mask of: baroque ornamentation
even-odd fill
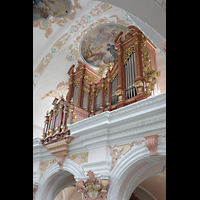
[[[73,20],[75,15],[76,15],[77,11],[77,9],[82,9],[81,5],[78,2],[78,0],[74,0],[74,6],[73,4],[72,9],[69,15],[63,18],[58,18],[52,17],[49,19],[48,20],[44,19],[39,21],[33,22],[33,27],[37,28],[38,27],[40,28],[38,29],[45,30],[45,36],[48,40],[48,38],[53,32],[53,28],[51,28],[52,24],[55,23],[60,26],[63,26],[63,24],[68,22],[68,20]]]
[[[143,34],[142,36],[142,40],[141,44],[142,46],[143,62],[143,69],[145,74],[144,77],[144,81],[149,84],[146,86],[145,87],[146,91],[146,95],[147,97],[151,96],[151,91],[155,90],[154,89],[154,87],[157,81],[157,77],[160,76],[160,71],[157,72],[156,70],[151,70],[150,68],[150,64],[149,51],[147,47],[145,47],[145,42],[146,44],[147,39]]]
[[[148,155],[153,156],[157,155],[158,138],[159,136],[157,134],[153,134],[155,135],[145,136],[146,141],[145,139],[145,145],[146,145],[150,152],[150,154]]]
[[[47,160],[42,162],[40,168],[41,171],[40,180],[41,178],[46,171],[48,169],[54,164],[56,163],[56,157],[55,159]]]
[[[120,20],[118,16],[116,15],[111,15],[109,18],[105,17],[97,19],[96,22],[91,23],[88,27],[81,32],[74,40],[72,45],[70,45],[69,49],[73,55],[74,50],[78,50],[78,46],[83,36],[89,31],[93,28],[100,24],[107,23],[118,23],[126,26],[130,24],[132,22],[129,20],[127,20],[127,16],[125,20]],[[73,25],[69,30],[73,30],[74,28],[74,32],[78,32],[78,31],[80,27],[85,28],[86,25],[90,22],[91,22],[92,18],[98,16],[104,12],[112,8],[113,7],[108,4],[104,3],[100,3],[88,13],[88,14],[81,17],[80,21],[76,21],[77,25]],[[48,55],[44,57],[34,72],[33,83],[33,88],[35,87],[41,75],[47,66],[50,62],[50,61],[53,57],[53,53],[49,53]],[[64,34],[55,42],[53,46],[58,48],[59,49],[65,45],[68,40],[69,42],[69,40],[73,34],[73,32],[68,32]],[[46,26],[49,28],[40,28],[47,31],[46,36],[48,39],[48,36],[52,33],[53,29],[51,29],[51,21],[44,20],[50,25]],[[37,27],[41,25],[41,23],[45,23],[40,21],[39,22],[35,22],[34,27]],[[54,18],[52,19],[59,20],[63,20],[61,19]],[[87,16],[88,16],[91,15],[91,16],[88,20]],[[73,12],[73,8],[71,13],[72,14]],[[67,19],[70,15],[66,17]],[[73,27],[77,27],[76,29]],[[50,55],[50,60],[49,58]]]
[[[124,155],[131,150],[134,145],[140,146],[145,140],[137,140],[139,141],[134,141],[131,143],[120,145],[115,145],[114,147],[110,147],[110,152],[111,150],[110,154],[112,158],[112,163],[110,171],[112,171],[113,167],[114,169],[115,164],[117,161],[117,160],[121,158],[121,155]]]
[[[49,97],[53,97],[55,98],[59,96],[66,96],[68,92],[69,86],[67,81],[65,82],[63,81],[59,83],[55,90],[52,90],[48,93],[44,95],[41,99],[42,100]]]
[[[80,166],[81,164],[89,162],[88,161],[88,152],[84,152],[80,153],[74,154],[70,156],[68,156],[69,159],[76,163]],[[83,171],[84,171],[83,167],[81,167]]]
[[[95,178],[95,174],[90,169],[86,175],[90,177],[85,181],[81,180],[77,181],[76,186],[79,190],[78,192],[82,192],[84,200],[107,200],[107,191],[109,184],[110,186],[110,181],[107,179],[101,179],[99,180]]]
[[[128,48],[129,49],[124,50],[124,65],[128,64],[127,63],[127,61],[132,53],[136,51],[135,50],[134,45]]]

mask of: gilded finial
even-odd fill
[[[73,103],[73,99],[72,97],[70,102]]]
[[[48,116],[49,112],[48,110],[46,113],[46,116]]]
[[[126,34],[130,33],[130,29],[128,27],[126,30]]]

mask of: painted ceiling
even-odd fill
[[[108,63],[114,63],[116,58],[117,53],[116,52],[117,48],[112,46],[115,44],[113,43],[117,35],[122,31],[125,36],[126,30],[126,26],[115,24],[107,23],[109,24],[103,24],[93,29],[88,33],[85,35],[80,44],[80,49],[79,47],[80,54],[84,61],[88,64],[99,68],[102,66],[107,66]]]
[[[74,63],[77,68],[78,61],[89,63],[90,66],[97,70],[99,66],[101,66],[110,59],[112,59],[112,55],[109,49],[107,52],[108,42],[112,45],[114,37],[120,30],[125,31],[127,26],[132,25],[137,25],[134,21],[130,19],[124,11],[120,8],[104,2],[91,0],[68,0],[68,7],[69,11],[66,16],[60,17],[51,14],[45,19],[33,20],[33,116],[34,132],[33,137],[41,137],[41,136],[45,113],[52,108],[52,101],[54,97],[63,95],[64,97],[68,90],[68,77],[67,73],[69,69]],[[84,56],[84,50],[88,51],[88,45],[91,50],[88,54],[97,54],[92,61],[85,57]],[[164,55],[158,50],[159,62],[163,64],[163,59]],[[50,8],[50,2],[53,6],[53,1],[49,0],[48,1]],[[56,1],[58,4],[60,1],[54,0],[54,6]],[[39,0],[38,4],[45,1]],[[102,42],[104,37],[106,41]],[[162,69],[165,70],[165,65]],[[98,42],[95,44],[95,40]]]
[[[67,16],[70,11],[71,5],[69,0],[33,0],[33,21],[37,21],[43,19],[47,19],[51,16],[58,17],[63,17]]]

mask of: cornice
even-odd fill
[[[96,148],[102,146],[111,146],[125,144],[135,140],[141,139],[148,135],[157,134],[162,136],[166,135],[166,93],[163,93],[156,96],[150,97],[141,101],[129,105],[110,112],[108,111],[99,114],[75,123],[69,126],[70,134],[74,139],[69,145],[69,156],[77,153],[86,152],[90,149]],[[42,138],[34,138],[33,141],[33,161],[51,159],[56,158],[52,155],[51,155],[47,149],[43,147],[39,140]],[[161,143],[166,143],[165,137]]]
[[[73,142],[76,142],[76,145],[81,144],[89,149],[94,148],[105,145],[123,144],[128,141],[139,138],[152,134],[164,135],[166,126],[166,93],[162,93],[162,94],[152,97],[143,100],[118,109],[110,112],[108,111],[99,114],[83,120],[69,126],[70,131],[71,135],[76,139],[71,143],[71,147],[73,146]]]
[[[83,163],[82,166],[84,168],[85,174],[85,176],[90,169],[92,171],[96,174],[102,174],[100,175],[106,177],[110,176],[109,173],[110,173],[110,169],[112,162],[107,160],[100,160],[102,161],[98,161],[87,163]]]

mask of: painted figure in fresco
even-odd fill
[[[110,51],[111,54],[114,60],[114,63],[117,57],[117,50],[115,46],[111,44],[111,46],[108,42],[107,47],[107,49],[105,50]]]

